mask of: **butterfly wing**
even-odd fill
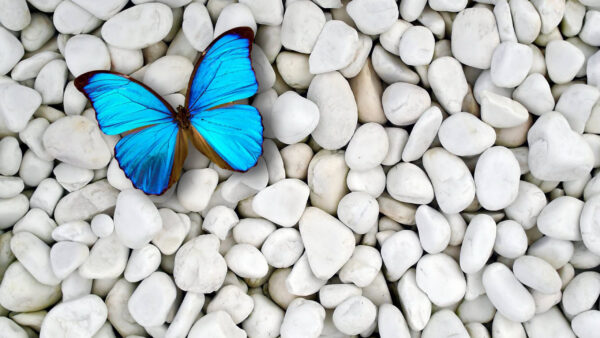
[[[96,117],[103,132],[109,135],[119,134],[145,126],[172,121],[173,110],[167,102],[151,89],[139,82],[125,75],[106,71],[91,71],[76,78],[74,84],[90,101],[96,112]]]
[[[252,48],[253,32],[248,26],[227,31],[212,42],[196,65],[190,80],[186,103],[191,116],[192,130],[192,140],[195,146],[214,162],[224,168],[240,171],[245,171],[254,166],[262,152],[263,130],[260,113],[253,107],[248,105],[237,105],[232,102],[248,98],[256,93],[258,85],[251,63],[250,53]]]
[[[173,118],[174,112],[168,103],[152,90],[141,83],[122,74],[100,71],[94,71],[82,75],[75,80],[76,87],[87,96],[95,110],[98,123],[103,132],[110,135],[125,133],[124,137],[115,145],[115,157],[124,173],[132,182],[135,187],[149,194],[161,194],[171,186],[179,177],[183,163],[187,154],[187,141],[186,134],[180,130]]]

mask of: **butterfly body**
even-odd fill
[[[92,102],[98,123],[103,132],[110,135],[122,134],[122,139],[115,145],[115,157],[124,173],[136,187],[149,194],[161,194],[179,179],[190,143],[220,167],[237,171],[245,171],[254,166],[262,152],[262,121],[259,113],[253,106],[236,103],[255,94],[258,86],[251,64],[250,53],[252,45],[253,32],[248,26],[224,32],[203,52],[192,73],[189,83],[185,104],[174,109],[163,98],[150,88],[126,75],[105,71],[92,71],[75,78],[75,85]]]

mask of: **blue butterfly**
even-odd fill
[[[115,147],[115,156],[121,168],[134,186],[148,194],[161,194],[179,179],[184,161],[187,155],[188,139],[199,150],[220,167],[237,171],[246,171],[255,165],[262,152],[263,128],[260,114],[254,107],[234,102],[253,96],[257,91],[258,85],[251,63],[250,55],[254,33],[248,26],[227,31],[214,40],[202,54],[193,71],[188,86],[185,104],[174,109],[157,93],[143,84],[123,74],[107,71],[92,71],[81,75],[75,79],[75,85],[92,103],[100,129],[108,135],[125,134]]]

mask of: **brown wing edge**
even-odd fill
[[[84,89],[84,87],[92,76],[96,74],[103,73],[113,74],[129,80],[143,87],[159,99],[174,116],[175,113],[172,107],[164,98],[149,87],[141,82],[127,75],[121,73],[110,71],[90,71],[79,76],[74,80],[74,84],[77,89],[84,94],[91,103],[94,108],[96,122],[97,120],[97,112],[94,106],[94,103]],[[157,194],[148,193],[144,191],[145,194],[152,195],[161,195],[167,190],[179,179],[188,148],[187,137],[183,131],[180,128],[178,131],[176,147],[173,166],[172,167],[168,185],[164,190]],[[152,125],[147,125],[124,132],[123,135],[127,135],[136,133],[142,130],[154,126]],[[125,171],[116,155],[117,150],[115,144],[114,151],[115,155],[114,157],[120,168],[128,179],[133,183],[130,176]],[[135,188],[143,191],[143,189],[134,186]],[[180,140],[184,137],[184,141]]]
[[[208,50],[212,47],[215,42],[225,35],[235,33],[246,39],[250,42],[249,46],[248,57],[251,61],[251,54],[254,37],[254,31],[248,25],[231,29],[221,34],[211,42],[198,59],[191,74],[188,84],[188,90],[185,99],[185,107],[188,108],[190,88],[198,68],[202,62],[204,56]],[[225,160],[220,157],[190,122],[189,134],[192,142],[196,148],[221,168],[237,172],[246,172],[238,170],[232,168]],[[225,107],[237,104],[235,100],[212,108],[210,110]],[[257,108],[261,122],[264,132],[264,127],[262,115],[260,113]],[[261,141],[261,153],[258,157],[262,156],[264,136]],[[256,166],[258,161],[251,167],[247,171]],[[252,71],[255,73],[254,69],[251,64]]]

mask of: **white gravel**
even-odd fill
[[[596,0],[317,0],[305,1],[259,0],[157,0],[0,0],[0,337],[219,337],[302,338],[362,336],[387,338],[490,337],[598,337],[600,287],[600,135],[600,2]],[[255,167],[245,173],[222,170],[191,146],[178,183],[161,196],[147,196],[132,185],[114,157],[114,147],[121,137],[103,134],[85,97],[75,87],[73,78],[90,70],[110,70],[124,73],[148,85],[173,105],[182,104],[194,63],[216,35],[237,26],[249,26],[256,34],[251,58],[259,85],[257,96],[247,100],[261,112],[264,129],[263,154]]]

